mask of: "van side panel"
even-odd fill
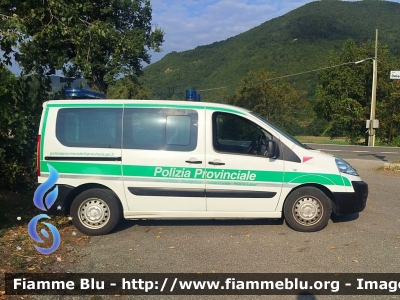
[[[53,167],[60,175],[57,183],[76,188],[84,184],[96,184],[112,190],[120,199],[124,209],[127,209],[123,188],[121,160],[121,141],[122,118],[123,104],[117,102],[111,105],[94,103],[84,104],[77,102],[70,104],[64,104],[53,101],[48,103],[43,113],[41,129],[42,140],[40,157],[41,175],[38,179],[39,183],[46,181],[49,176],[49,166]],[[61,211],[66,208],[61,204]]]

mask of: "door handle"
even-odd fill
[[[184,162],[191,164],[202,164],[202,161],[194,160],[187,160]]]
[[[209,161],[208,163],[211,165],[225,165],[225,163],[217,161]]]

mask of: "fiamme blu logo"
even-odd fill
[[[52,167],[48,164],[49,172],[49,178],[37,188],[34,194],[33,201],[36,207],[43,211],[48,211],[55,202],[57,198],[58,194],[58,187],[54,186],[57,181],[59,177],[58,172]],[[55,251],[59,247],[60,243],[60,235],[56,227],[50,223],[44,222],[40,222],[44,225],[49,229],[53,237],[53,245],[49,248],[44,248],[34,245],[37,250],[38,251],[43,254],[49,254]],[[44,242],[37,232],[37,227],[39,220],[44,218],[51,219],[47,214],[41,214],[32,218],[28,225],[28,232],[31,238],[35,241],[39,243],[44,243]],[[47,230],[41,229],[41,234],[47,239],[49,238],[49,234]]]

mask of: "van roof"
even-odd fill
[[[244,108],[226,104],[207,102],[188,101],[172,100],[144,100],[122,99],[69,99],[67,100],[50,100],[46,102],[46,106],[55,107],[60,107],[69,106],[67,107],[84,106],[88,105],[91,106],[101,106],[106,105],[113,104],[117,106],[124,104],[135,104],[139,106],[146,107],[150,107],[154,106],[161,107],[170,107],[191,108],[200,107],[219,108],[223,110],[230,110],[235,111],[246,114],[250,112],[250,111]]]

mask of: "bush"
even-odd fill
[[[9,71],[4,66],[0,66],[0,174],[0,188],[4,188],[12,190],[25,189],[29,188],[36,180],[35,174],[36,166],[36,151],[37,135],[42,107],[42,103],[47,99],[47,90],[50,85],[46,77],[32,76],[16,77]]]
[[[400,147],[400,136],[397,136],[399,137],[394,138],[389,145],[390,146]]]

